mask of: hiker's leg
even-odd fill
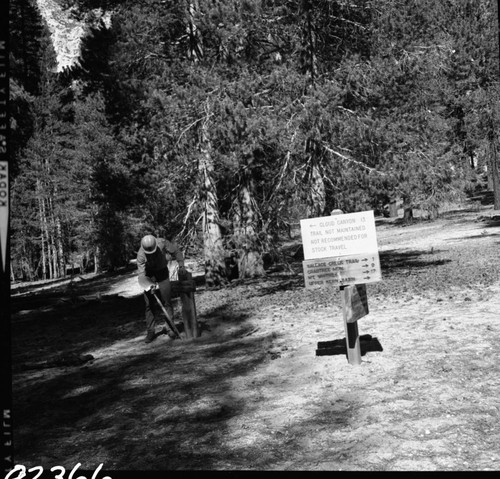
[[[147,338],[152,338],[155,334],[155,316],[152,307],[151,302],[155,300],[151,296],[152,292],[144,292],[145,306],[145,318],[146,324]]]

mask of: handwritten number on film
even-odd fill
[[[42,474],[44,470],[42,466],[36,466],[26,470],[25,465],[16,465],[5,477],[4,479],[21,479],[27,477],[27,472],[35,474],[28,479],[36,479]],[[74,477],[77,470],[81,465],[81,463],[77,463],[70,472],[67,478],[65,477],[66,469],[62,466],[54,466],[49,471],[54,473],[54,479],[88,479],[86,476],[80,476]],[[94,472],[91,479],[98,479],[97,475],[104,464],[100,464]],[[110,476],[106,476],[99,479],[112,479]]]

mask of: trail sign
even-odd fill
[[[373,211],[343,214],[341,210],[334,210],[329,217],[323,217],[300,220],[302,241],[304,254],[303,269],[306,288],[333,286],[341,287],[344,325],[346,334],[346,348],[349,364],[361,365],[361,351],[357,321],[368,314],[368,304],[365,284],[381,280],[381,271],[376,236],[375,221]]]
[[[378,251],[375,226],[374,213],[369,211],[306,219],[300,220],[302,240],[305,260],[341,256],[346,256]]]
[[[381,281],[381,269],[378,250],[368,254],[364,253],[355,255],[334,257],[303,261],[303,268],[305,283],[305,288],[310,289],[328,286],[343,286],[355,284],[363,284]]]

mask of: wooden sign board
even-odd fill
[[[335,287],[376,282],[381,280],[381,269],[378,251],[370,253],[366,253],[347,256],[316,259],[303,261],[303,268],[306,289],[311,289],[322,287],[335,286]]]
[[[366,286],[365,284],[358,284],[343,288],[343,308],[344,318],[347,323],[352,323],[369,314]]]
[[[306,219],[300,220],[302,240],[305,260],[354,255],[366,252],[378,251],[374,214],[372,210],[361,212]]]

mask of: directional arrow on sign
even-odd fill
[[[303,261],[303,267],[305,283],[306,288],[313,288],[331,286],[344,286],[349,285],[375,282],[381,280],[381,270],[378,252],[370,253],[370,258],[366,258],[366,252],[361,255],[353,255],[341,257],[323,258]],[[363,264],[363,261],[371,261],[372,269],[367,264]]]

